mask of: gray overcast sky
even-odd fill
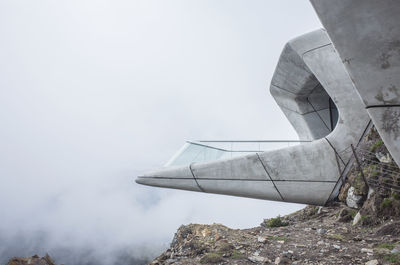
[[[0,5],[0,181],[0,256],[31,255],[59,248],[84,248],[95,250],[94,255],[106,255],[123,248],[146,247],[155,253],[167,244],[181,223],[221,223],[234,227],[249,227],[259,224],[263,218],[291,212],[300,206],[271,202],[143,187],[133,182],[134,176],[162,166],[187,139],[297,139],[296,134],[269,94],[268,87],[281,51],[287,40],[322,26],[308,1],[272,0],[81,0],[57,1],[1,0]],[[38,233],[47,235],[38,245],[36,241]],[[21,234],[25,241],[14,246]]]

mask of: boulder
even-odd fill
[[[355,194],[355,190],[354,187],[350,187],[347,194],[346,202],[347,206],[351,208],[355,208],[358,209],[362,203],[363,199],[363,196]]]
[[[374,259],[375,260],[371,260],[365,263],[365,265],[378,265],[379,264],[378,260]]]

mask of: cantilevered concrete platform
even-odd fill
[[[324,30],[318,30],[299,37],[287,43],[282,53],[271,84],[271,93],[302,140],[312,140],[312,142],[277,150],[203,163],[194,163],[178,167],[164,168],[138,177],[135,182],[146,185],[254,198],[279,201],[323,205],[334,198],[340,186],[340,175],[350,158],[349,146],[358,143],[369,122],[369,117],[338,54]]]

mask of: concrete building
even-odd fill
[[[350,145],[357,145],[372,121],[396,162],[400,163],[400,22],[398,15],[400,11],[400,2],[395,0],[378,1],[372,0],[311,0],[325,28],[301,36],[288,42],[282,52],[271,83],[270,92],[297,132],[300,139],[307,142],[295,146],[263,152],[255,152],[230,158],[226,156],[229,151],[196,143],[190,143],[170,162],[168,167],[138,177],[135,182],[146,185],[279,201],[323,205],[336,197],[343,181],[342,177],[351,158]]]
[[[221,159],[205,162],[186,160],[178,166],[172,166],[138,177],[137,183],[154,186],[263,199],[281,201],[323,205],[335,196],[341,184],[340,179],[341,173],[350,158],[349,145],[358,143],[369,122],[369,118],[341,61],[325,31],[318,30],[299,37],[287,43],[282,53],[271,83],[271,93],[299,135],[300,139],[311,141],[302,144],[281,149],[235,157],[230,159]],[[184,151],[180,158],[186,156]]]

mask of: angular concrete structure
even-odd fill
[[[354,85],[362,99],[365,107],[389,151],[399,166],[400,163],[400,17],[400,1],[392,0],[379,1],[373,0],[311,0],[311,1],[352,79]]]
[[[341,60],[324,30],[318,30],[292,40],[284,48],[271,83],[271,93],[299,135],[300,139],[313,141],[308,143],[281,149],[204,163],[194,163],[183,166],[166,168],[146,174],[137,178],[136,182],[146,185],[254,198],[279,201],[323,205],[335,197],[341,185],[340,176],[350,158],[349,146],[357,144],[369,123],[369,117]]]

